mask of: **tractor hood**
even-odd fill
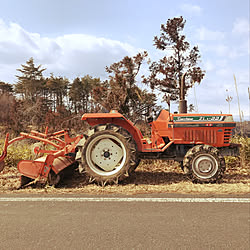
[[[217,147],[224,147],[230,145],[230,140],[232,135],[232,131],[236,125],[233,119],[232,115],[228,114],[177,114],[170,114],[167,110],[162,110],[157,120],[153,122],[154,128],[158,133],[162,137],[166,137],[171,140],[169,141],[174,140],[176,144],[208,144]]]
[[[173,121],[176,122],[230,122],[234,123],[234,121],[232,115],[228,114],[173,114]]]
[[[232,115],[228,114],[173,114],[172,119],[173,122],[175,127],[189,127],[187,126],[194,127],[233,127],[237,126],[233,119]]]

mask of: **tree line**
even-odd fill
[[[146,51],[139,53],[133,57],[126,56],[120,61],[106,67],[106,71],[108,74],[108,79],[104,80],[87,75],[80,77],[76,77],[72,82],[65,77],[55,76],[52,72],[49,77],[44,77],[43,73],[46,69],[41,65],[36,66],[33,58],[30,59],[18,69],[17,82],[15,85],[0,81],[0,116],[1,126],[16,133],[26,130],[30,125],[41,131],[46,125],[53,129],[61,129],[67,127],[78,129],[80,117],[83,113],[90,112],[108,112],[112,109],[116,109],[133,121],[139,119],[143,120],[154,111],[158,111],[161,107],[157,106],[158,97],[153,92],[145,89],[157,89],[162,92],[164,97],[162,101],[167,103],[170,108],[170,102],[180,100],[180,91],[181,79],[184,74],[186,75],[184,94],[186,95],[188,89],[192,87],[195,82],[200,83],[205,73],[198,65],[200,60],[200,54],[197,46],[191,48],[183,32],[186,21],[181,17],[177,17],[167,20],[166,24],[161,24],[161,34],[154,37],[154,46],[158,49],[166,52],[166,55],[157,62],[151,62]],[[141,68],[144,62],[148,62],[148,76],[141,76],[141,82],[149,88],[140,89],[137,84]]]

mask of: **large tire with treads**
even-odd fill
[[[95,182],[100,185],[113,184],[113,183],[118,184],[118,182],[129,176],[136,167],[137,163],[137,153],[136,144],[131,134],[121,127],[111,124],[107,124],[105,125],[97,125],[92,129],[88,131],[88,135],[85,136],[86,140],[82,150],[82,158],[81,160],[84,171],[89,178],[89,182]]]
[[[224,157],[220,154],[218,149],[209,145],[197,145],[190,149],[186,154],[183,161],[183,166],[186,171],[189,178],[195,183],[214,183],[219,180],[222,176],[225,170],[225,161]]]

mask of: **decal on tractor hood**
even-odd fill
[[[225,117],[226,116],[219,116],[213,115],[215,116],[174,116],[173,118],[175,123],[176,122],[206,122],[208,121],[213,122],[224,121]]]

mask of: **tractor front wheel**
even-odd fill
[[[207,145],[197,145],[188,151],[184,158],[183,164],[184,168],[187,172],[189,178],[195,183],[214,183],[221,178],[225,170],[225,161],[223,156],[221,156],[218,149],[214,147]]]
[[[127,177],[135,169],[137,161],[137,156],[136,145],[131,135],[124,129],[120,127],[110,124],[105,125],[101,125],[97,126],[88,132],[88,137],[83,147],[82,156],[82,161],[85,172],[89,178],[89,182],[95,182],[103,186],[107,184],[117,183]]]

